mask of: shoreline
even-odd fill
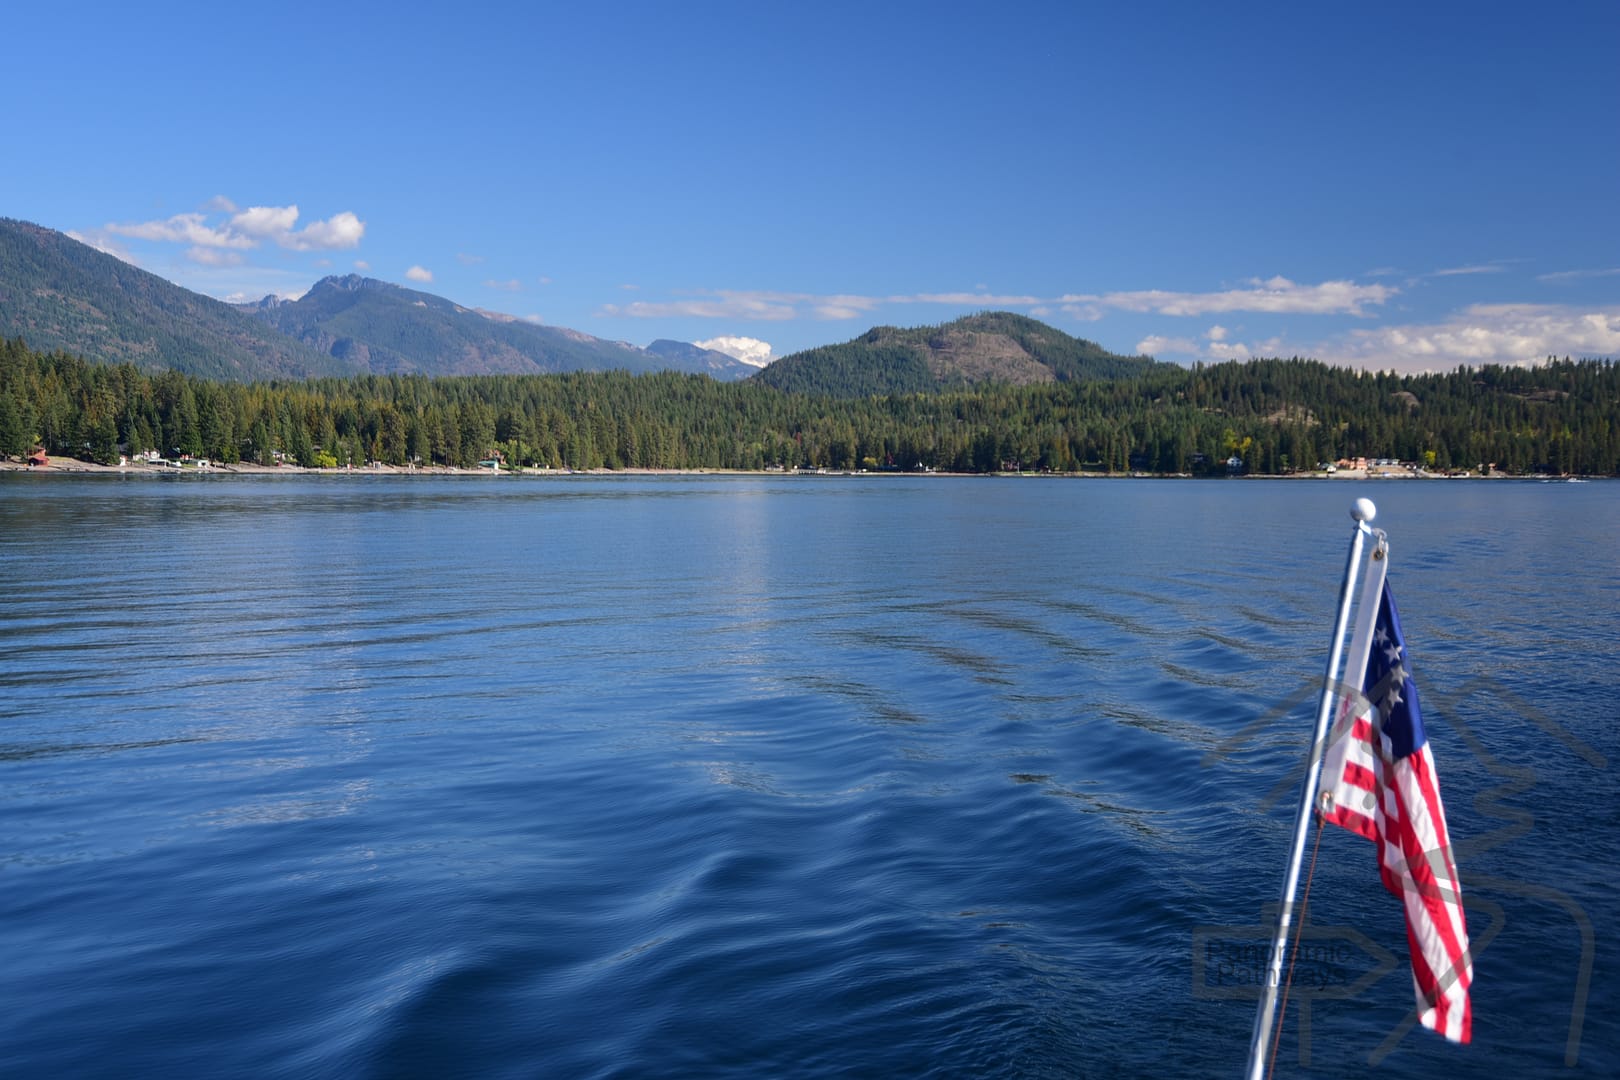
[[[1344,469],[1331,473],[1317,471],[1282,474],[1245,474],[1227,477],[1195,477],[1185,474],[1130,472],[1042,472],[960,473],[938,471],[786,470],[604,468],[587,470],[524,468],[497,471],[489,469],[446,466],[409,467],[377,464],[360,467],[308,468],[296,465],[267,466],[249,463],[213,464],[199,467],[144,464],[106,465],[72,459],[57,459],[42,467],[0,458],[0,471],[38,475],[209,476],[443,477],[486,476],[534,478],[644,476],[692,476],[715,475],[767,477],[824,476],[898,477],[903,476],[1056,479],[1154,479],[1310,480],[1333,481],[1356,480],[1587,480],[1599,478],[1581,476],[1490,473],[1437,474],[1402,468]]]

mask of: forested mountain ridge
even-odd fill
[[[1561,360],[1526,368],[1493,366],[1414,376],[1363,373],[1294,358],[1184,367],[1114,354],[1020,315],[989,312],[931,328],[875,328],[854,341],[787,357],[744,382],[716,383],[718,355],[673,341],[642,349],[457,305],[440,297],[354,276],[323,279],[300,301],[262,301],[248,312],[201,297],[48,229],[0,218],[0,436],[0,455],[17,457],[38,443],[53,455],[105,461],[150,448],[220,460],[468,464],[498,449],[509,463],[592,468],[724,468],[811,467],[988,472],[1011,470],[1226,474],[1230,457],[1239,471],[1285,474],[1344,457],[1390,457],[1443,470],[1491,464],[1504,471],[1620,475],[1620,365],[1606,360]],[[424,378],[430,359],[498,374]],[[599,373],[523,374],[545,364],[603,368]],[[271,327],[281,319],[309,339],[302,343]],[[704,375],[670,373],[684,364]]]
[[[855,398],[873,394],[920,393],[988,384],[1023,386],[1096,379],[1117,379],[1143,374],[1156,366],[1152,358],[1118,356],[1089,341],[1075,338],[1034,319],[1008,312],[984,312],[938,326],[913,328],[877,327],[846,343],[815,348],[781,358],[753,377],[754,381],[789,391]]]
[[[230,305],[190,291],[56,231],[0,217],[0,337],[21,337],[38,349],[68,351],[102,363],[129,363],[144,369],[170,368],[205,378],[250,380],[339,374],[352,370],[341,361],[290,339]]]
[[[624,370],[641,373],[667,369],[698,371],[723,379],[743,377],[754,369],[722,354],[691,348],[698,355],[657,353],[623,342],[604,340],[569,329],[536,324],[508,315],[463,307],[445,298],[358,275],[324,277],[298,300],[274,302],[270,298],[240,307],[285,334],[344,361],[353,371],[381,374],[469,375],[484,374],[543,374],[576,371]]]
[[[300,300],[269,298],[235,306],[189,291],[55,230],[0,217],[0,339],[20,337],[36,348],[69,352],[99,363],[128,363],[147,371],[170,369],[205,378],[246,381],[370,373],[413,372],[435,375],[622,369],[643,372],[671,369],[704,373],[721,380],[743,378],[757,369],[726,355],[682,343],[660,342],[656,350],[600,339],[566,328],[537,325],[509,315],[463,307],[444,298],[357,276],[323,278]]]
[[[116,462],[119,453],[155,449],[229,461],[471,465],[497,449],[510,464],[579,468],[728,468],[813,467],[974,472],[1091,470],[1227,475],[1230,455],[1242,459],[1241,471],[1285,474],[1344,457],[1392,457],[1444,471],[1490,464],[1505,472],[1620,476],[1620,364],[1603,360],[1553,361],[1531,368],[1460,368],[1444,375],[1371,375],[1297,359],[1231,362],[1190,370],[1162,364],[1135,378],[843,398],[782,392],[751,381],[722,383],[701,375],[605,373],[438,378],[390,375],[251,385],[97,364],[60,352],[41,353],[16,340],[0,342],[0,455],[19,456],[37,442],[53,455]]]

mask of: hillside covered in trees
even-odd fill
[[[242,381],[383,373],[458,374],[537,374],[581,370],[690,371],[724,380],[747,377],[756,369],[725,354],[667,340],[645,349],[559,327],[538,325],[511,315],[467,308],[439,296],[356,275],[323,278],[296,301],[269,296],[250,304],[228,304],[186,289],[53,229],[0,217],[0,338],[22,337],[37,348],[65,351],[104,363],[128,363],[146,372],[173,368],[201,378]]]
[[[1118,356],[1092,342],[1073,337],[1029,317],[1007,312],[983,312],[939,326],[913,328],[877,327],[849,342],[812,349],[780,358],[753,377],[754,381],[786,391],[841,397],[935,392],[989,383],[1014,386],[1132,377],[1156,366],[1152,358]]]
[[[190,291],[56,231],[0,217],[0,337],[22,337],[39,348],[66,350],[109,364],[128,363],[141,368],[175,368],[200,377],[222,379],[295,378],[351,371],[342,361],[281,334],[272,327],[220,301]]]
[[[989,472],[1004,470],[1221,473],[1233,453],[1253,472],[1287,473],[1346,456],[1391,457],[1446,469],[1493,463],[1505,471],[1620,475],[1620,366],[1606,360],[1555,361],[1533,368],[1461,368],[1444,375],[1402,376],[1359,373],[1302,360],[1260,360],[1187,369],[1156,364],[1131,377],[838,398],[667,372],[640,375],[618,372],[440,378],[394,375],[246,384],[90,362],[61,352],[38,352],[13,339],[0,344],[0,454],[19,457],[37,443],[55,455],[107,462],[148,448],[221,460],[273,463],[279,454],[306,466],[364,462],[469,465],[497,450],[512,464],[580,468],[763,468],[774,466]]]

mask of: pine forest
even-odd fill
[[[38,446],[53,455],[108,464],[145,451],[217,461],[329,467],[364,464],[470,466],[497,456],[509,466],[581,469],[769,469],[1106,472],[1186,475],[1289,474],[1347,457],[1391,458],[1443,473],[1491,466],[1509,474],[1620,475],[1620,369],[1613,361],[1554,359],[1533,367],[1460,367],[1446,374],[1402,375],[1361,373],[1300,359],[1268,359],[1184,368],[1160,363],[1114,378],[1020,386],[989,384],[930,392],[843,397],[781,390],[755,380],[721,383],[702,375],[613,372],[445,377],[379,375],[244,384],[88,362],[60,351],[37,352],[18,339],[0,342],[0,455],[19,459]]]

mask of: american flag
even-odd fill
[[[1366,659],[1352,655],[1346,677],[1365,666],[1361,693],[1347,696],[1324,764],[1323,791],[1319,804],[1325,819],[1378,843],[1381,879],[1388,890],[1403,902],[1419,1022],[1458,1043],[1470,1041],[1472,967],[1459,882],[1453,858],[1434,762],[1427,742],[1398,615],[1386,580],[1380,589],[1376,619],[1365,641]]]

